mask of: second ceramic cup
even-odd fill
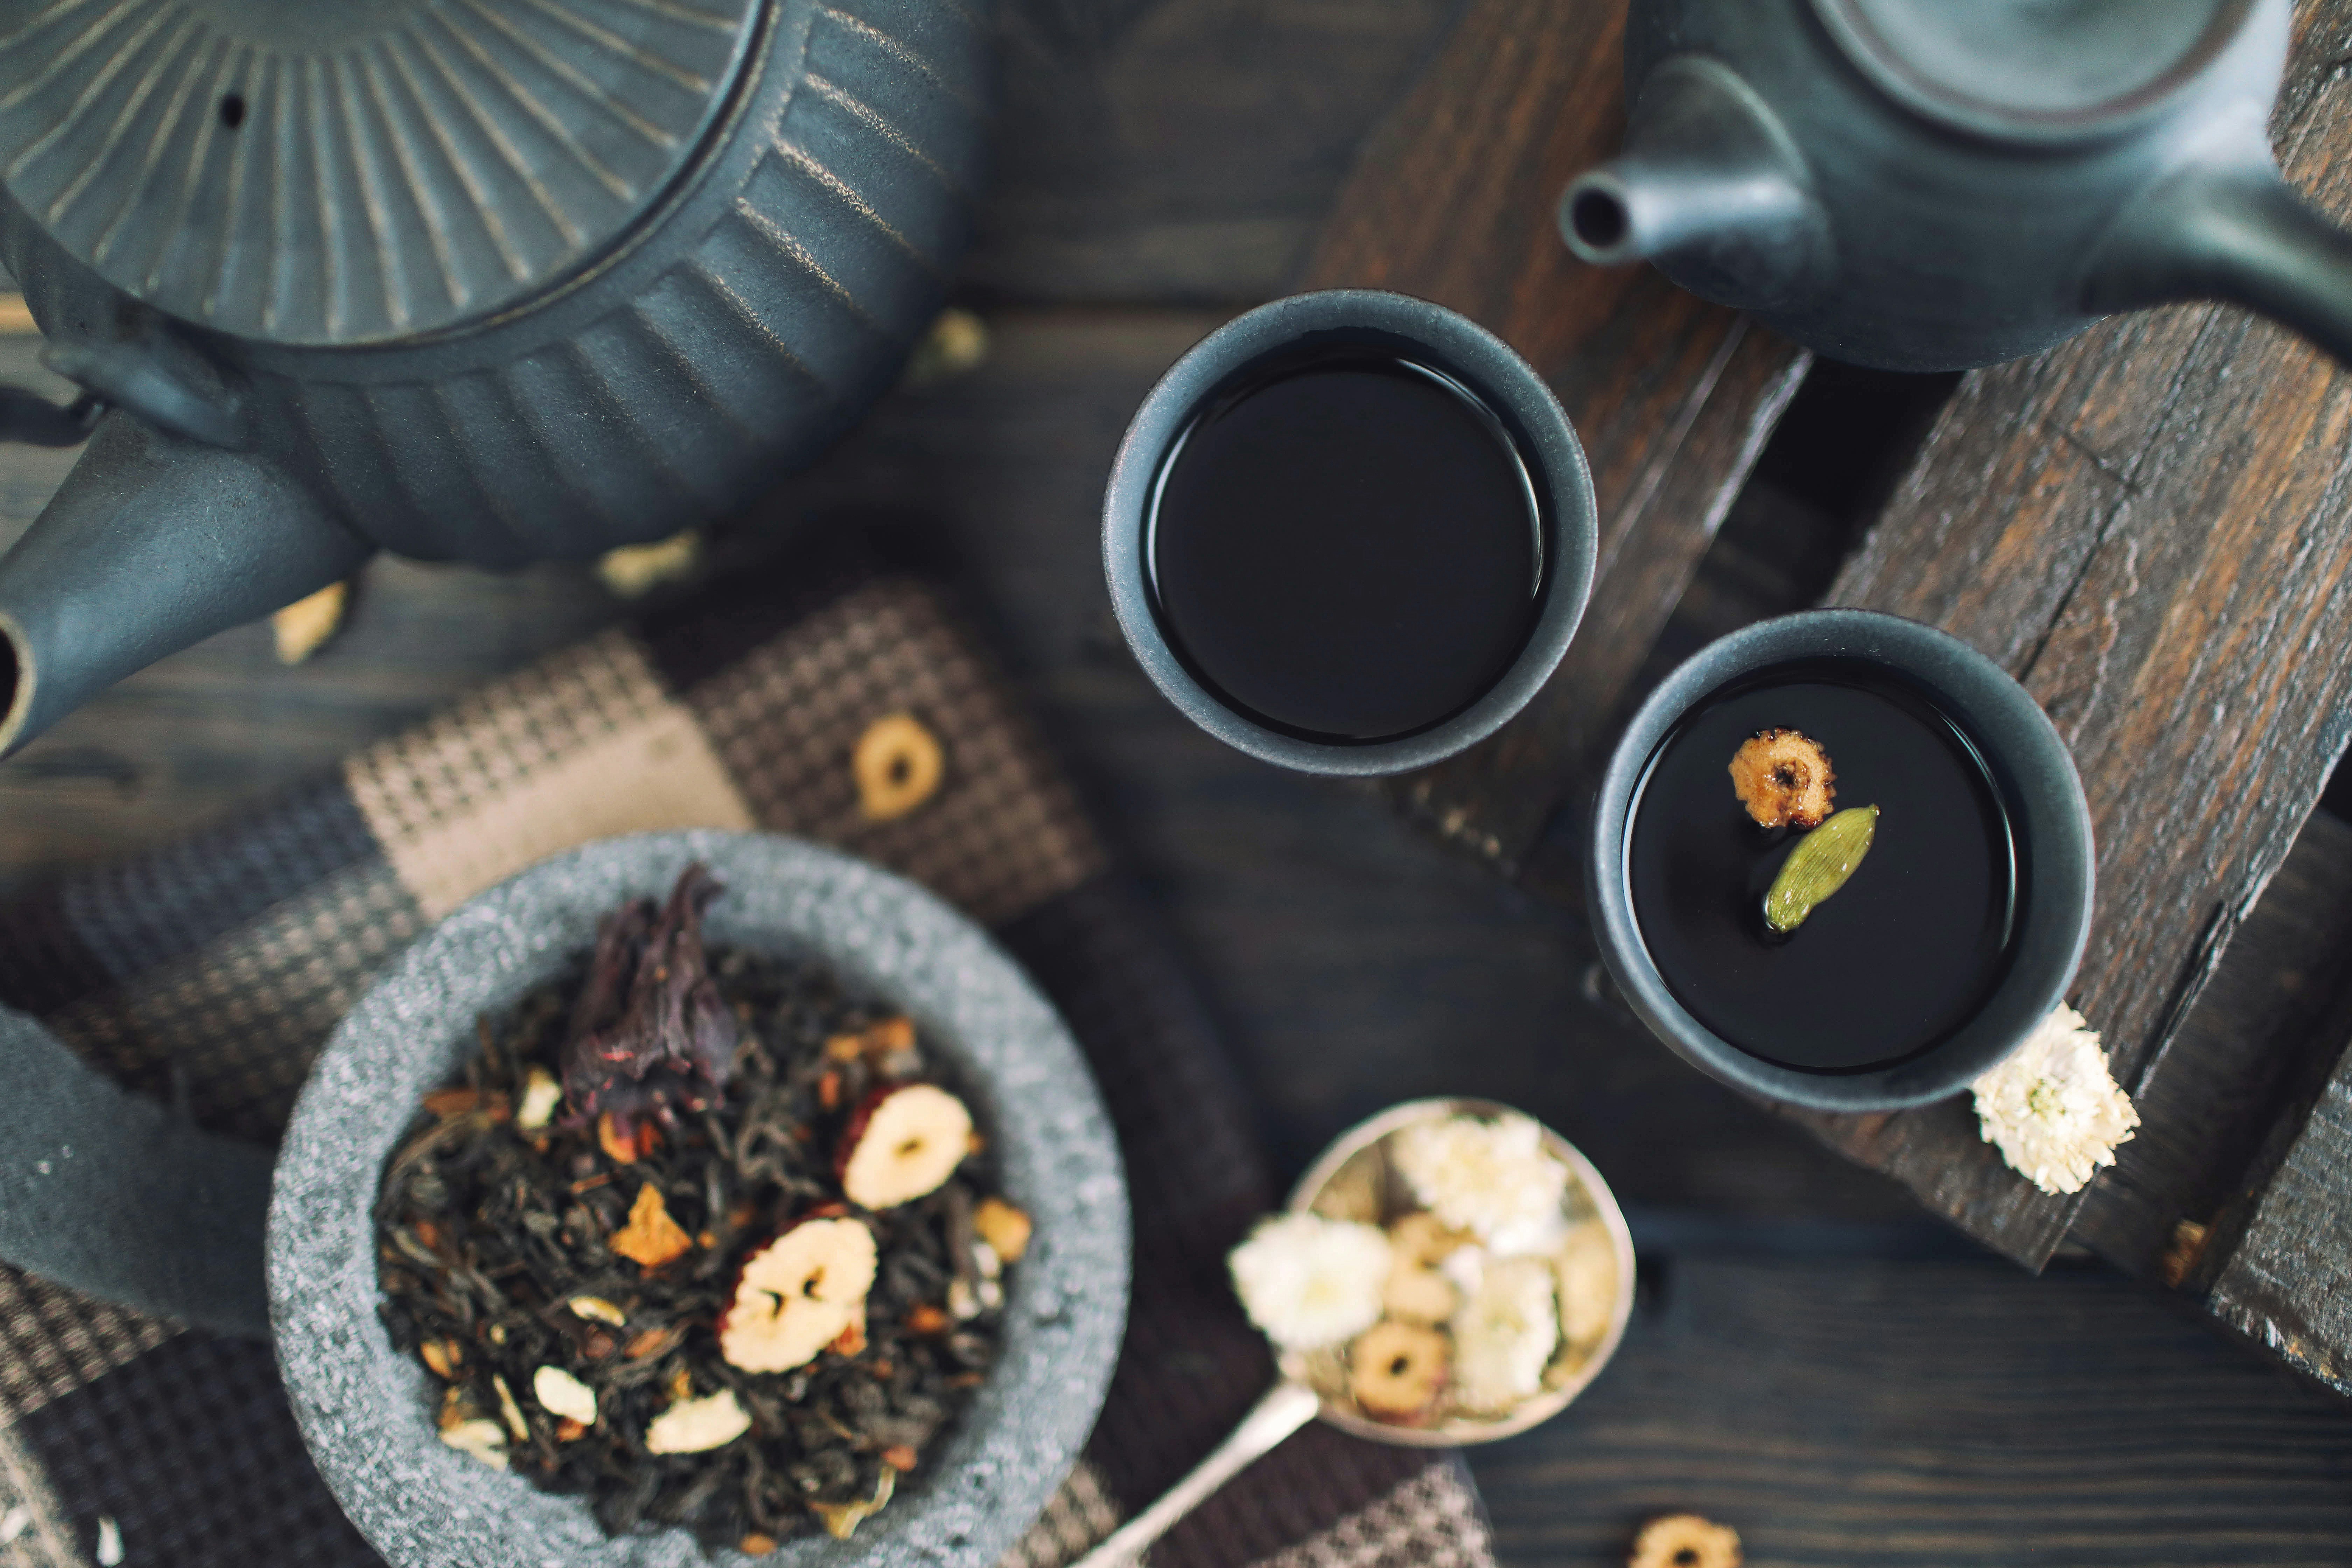
[[[1598,524],[1581,444],[1543,379],[1502,341],[1453,310],[1393,292],[1336,289],[1277,300],[1230,321],[1185,353],[1145,398],[1118,448],[1105,499],[1103,551],[1108,587],[1122,632],[1158,689],[1202,729],[1244,752],[1300,772],[1349,775],[1392,774],[1439,761],[1491,734],[1527,704],[1557,666],[1580,621],[1593,576]]]

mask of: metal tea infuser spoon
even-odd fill
[[[1608,1329],[1569,1374],[1496,1417],[1455,1415],[1429,1426],[1406,1427],[1372,1420],[1344,1399],[1328,1398],[1308,1384],[1303,1355],[1281,1352],[1278,1379],[1226,1438],[1170,1490],[1076,1563],[1071,1568],[1133,1568],[1149,1547],[1226,1482],[1317,1416],[1355,1436],[1395,1446],[1442,1447],[1486,1443],[1517,1435],[1556,1415],[1574,1400],[1607,1363],[1622,1341],[1633,1301],[1634,1258],[1629,1228],[1606,1183],[1580,1152],[1549,1128],[1539,1125],[1544,1148],[1568,1166],[1573,1179],[1568,1200],[1581,1218],[1598,1219],[1610,1240],[1615,1279]],[[1415,1123],[1457,1116],[1486,1118],[1520,1114],[1495,1102],[1470,1099],[1431,1099],[1400,1104],[1355,1126],[1332,1143],[1296,1185],[1286,1206],[1291,1213],[1312,1211],[1344,1177],[1361,1172],[1376,1181],[1388,1181],[1384,1159],[1377,1151],[1389,1135]]]

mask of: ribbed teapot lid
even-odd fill
[[[0,184],[69,252],[124,291],[194,323],[282,344],[345,345],[402,338],[478,318],[532,293],[604,249],[682,169],[723,107],[756,32],[763,0],[35,0],[0,9]]]

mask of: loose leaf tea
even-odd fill
[[[1879,810],[1874,805],[1840,810],[1800,840],[1781,867],[1764,900],[1765,921],[1769,930],[1781,935],[1795,931],[1822,903],[1843,889],[1872,846]]]
[[[377,1212],[384,1321],[394,1342],[431,1371],[444,1442],[551,1491],[583,1496],[608,1533],[685,1525],[705,1542],[757,1552],[823,1528],[845,1535],[887,1501],[989,1372],[1001,1330],[1004,1269],[1028,1244],[1028,1216],[993,1192],[992,1163],[939,1058],[911,1022],[850,994],[822,963],[704,947],[700,918],[720,888],[697,865],[661,906],[641,900],[609,916],[586,963],[480,1026],[481,1048],[457,1081],[431,1094],[387,1167]],[[840,1176],[878,1122],[920,1148],[906,1159],[881,1159],[873,1207],[846,1194]],[[938,1146],[948,1121],[960,1128],[953,1151]]]

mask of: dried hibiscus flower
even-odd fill
[[[671,1125],[677,1109],[704,1110],[723,1089],[740,1037],[740,1025],[709,974],[701,926],[703,911],[724,889],[704,864],[688,865],[663,906],[648,899],[634,900],[603,920],[589,973],[574,1007],[562,1056],[562,1088],[572,1116],[580,1123],[609,1115],[620,1138],[630,1139],[644,1118]]]

